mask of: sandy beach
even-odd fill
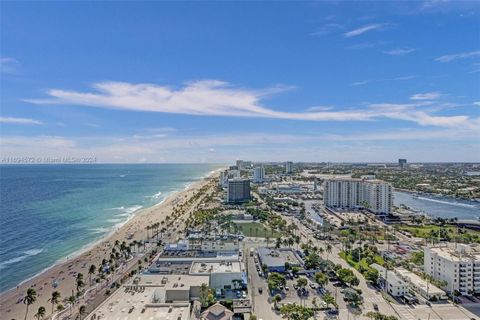
[[[55,265],[49,269],[14,288],[0,295],[0,319],[24,319],[26,307],[22,300],[28,288],[34,288],[37,294],[37,299],[35,303],[29,306],[28,319],[35,319],[34,315],[40,306],[44,306],[46,310],[45,318],[50,317],[52,305],[48,300],[54,290],[61,293],[60,303],[65,306],[64,300],[76,292],[76,285],[75,278],[78,273],[83,273],[86,285],[84,289],[88,290],[90,284],[88,272],[90,265],[98,266],[104,259],[108,260],[112,249],[116,240],[129,242],[143,240],[147,237],[147,226],[164,221],[172,212],[174,207],[187,202],[197,191],[208,183],[218,172],[218,170],[211,173],[208,177],[193,183],[184,190],[171,195],[158,205],[140,210],[136,215],[121,227],[79,254]],[[54,280],[58,281],[58,286],[53,288]]]

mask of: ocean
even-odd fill
[[[444,218],[454,218],[456,217],[460,220],[475,220],[480,218],[480,203],[448,197],[442,196],[441,197],[425,195],[420,195],[417,197],[410,193],[402,192],[394,192],[394,205],[399,206],[403,204],[411,208],[422,211],[429,215]]]
[[[201,179],[223,165],[205,164],[97,164],[93,165],[0,165],[0,293],[35,275],[59,261],[78,252],[104,237],[127,221],[141,209],[155,205],[163,201],[171,193],[185,189],[191,183]]]

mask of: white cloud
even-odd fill
[[[361,86],[369,83],[369,81],[356,81],[358,82],[354,82],[350,85],[355,86]]]
[[[417,49],[411,48],[398,48],[387,51],[382,52],[389,55],[398,55],[396,56],[405,55],[413,52]]]
[[[472,58],[480,56],[480,50],[476,50],[478,51],[472,51],[470,52],[453,54],[441,56],[435,59],[435,61],[441,62],[444,63],[462,59]]]
[[[390,103],[372,104],[366,108],[351,108],[339,110],[328,109],[322,106],[311,108],[304,112],[292,112],[278,111],[262,106],[261,101],[268,95],[284,91],[286,87],[276,87],[258,90],[234,87],[224,82],[212,80],[192,82],[179,89],[151,84],[134,84],[118,82],[110,82],[95,84],[96,92],[81,92],[54,89],[47,91],[51,98],[47,99],[26,100],[38,104],[59,104],[82,105],[92,107],[108,108],[133,111],[187,114],[191,115],[249,117],[315,121],[361,121],[387,119],[395,119],[414,122],[422,125],[449,126],[461,123],[467,124],[471,121],[468,116],[459,115],[451,116],[436,116],[432,114],[435,110],[422,110],[419,114],[417,108],[431,105],[433,100],[440,96],[440,92],[421,93],[413,95],[410,99],[419,102],[408,104],[394,104]]]
[[[38,120],[26,118],[6,117],[0,117],[0,123],[15,124],[26,124],[41,125],[44,123]]]
[[[327,111],[332,110],[335,108],[332,106],[316,106],[308,108],[308,111]]]
[[[415,94],[410,97],[411,100],[435,100],[442,96],[440,92],[428,92],[426,93],[419,93]]]
[[[409,75],[407,76],[401,76],[393,78],[386,78],[382,79],[370,80],[359,81],[351,83],[351,86],[359,86],[368,84],[373,83],[383,82],[392,81],[402,81],[411,80],[416,78],[418,77],[413,75]]]
[[[20,63],[16,59],[9,57],[2,57],[4,56],[0,57],[0,73],[3,74],[16,74],[20,65]]]
[[[344,25],[336,23],[328,23],[316,31],[310,34],[310,35],[315,36],[323,36],[331,33],[335,31],[340,29],[344,29]]]
[[[360,35],[370,31],[382,28],[385,25],[383,24],[370,24],[350,31],[345,33],[344,32],[344,37],[346,37],[348,38]]]
[[[98,83],[94,85],[98,93],[86,93],[54,89],[48,91],[49,99],[28,99],[24,101],[39,104],[62,104],[83,105],[93,107],[109,108],[125,110],[200,115],[255,117],[300,120],[325,121],[350,121],[369,120],[363,113],[354,111],[310,112],[283,112],[261,107],[260,100],[270,95],[284,91],[290,88],[282,86],[258,90],[252,90],[232,87],[228,83],[214,80],[190,82],[184,87],[179,89],[151,84],[133,84],[121,82],[108,82]]]
[[[473,105],[480,106],[480,101],[477,101],[472,103],[475,104]]]

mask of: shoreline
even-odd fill
[[[43,269],[37,273],[23,280],[12,287],[0,292],[0,299],[11,290],[15,290],[17,286],[21,286],[22,284],[42,275],[44,273],[58,265],[60,265],[69,261],[77,258],[86,252],[92,249],[97,245],[104,241],[113,236],[115,232],[116,232],[122,228],[128,223],[139,215],[141,215],[144,210],[152,209],[163,204],[167,199],[177,193],[188,190],[189,186],[208,177],[206,174],[205,176],[190,183],[181,190],[172,191],[165,195],[165,197],[158,203],[148,207],[143,207],[139,208],[128,215],[126,220],[113,225],[108,229],[112,229],[102,235],[97,239],[90,243],[86,244],[80,248],[69,254],[56,260],[53,264]]]
[[[113,244],[116,240],[129,242],[146,238],[146,232],[145,227],[151,224],[153,220],[160,221],[165,219],[176,205],[187,200],[222,169],[218,169],[209,172],[202,176],[186,184],[183,189],[179,189],[168,193],[160,202],[149,207],[141,208],[132,213],[122,225],[118,227],[112,226],[112,230],[91,243],[60,259],[50,266],[10,288],[0,293],[0,314],[9,318],[19,318],[23,317],[25,305],[18,302],[21,294],[23,296],[28,288],[34,287],[37,292],[37,302],[30,307],[32,311],[38,306],[43,305],[47,310],[47,314],[51,313],[50,304],[47,300],[53,291],[59,291],[62,295],[61,300],[68,298],[75,287],[73,274],[82,273],[88,278],[88,267],[92,264],[97,266],[103,258],[107,259]],[[52,282],[60,280],[58,287],[53,287]],[[33,311],[28,318],[33,317]],[[132,234],[131,239],[126,239]]]
[[[394,188],[394,191],[399,192],[407,193],[413,195],[418,195],[437,198],[439,197],[442,198],[460,201],[470,202],[479,203],[480,201],[479,199],[473,198],[464,198],[450,195],[435,193],[431,193],[419,191],[400,188]]]

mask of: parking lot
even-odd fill
[[[273,307],[272,296],[268,289],[267,279],[264,276],[256,256],[250,256],[249,251],[249,245],[246,245],[244,252],[244,257],[247,264],[249,283],[249,295],[252,301],[253,311],[257,318],[261,319],[282,319],[278,311],[275,312]],[[287,280],[286,287],[281,291],[273,294],[280,294],[282,298],[279,304],[286,303],[295,303],[309,307],[312,307],[314,298],[315,298],[317,306],[322,306],[323,301],[321,298],[326,291],[317,289],[318,285],[314,283],[312,279],[299,275],[297,278],[293,277]],[[304,290],[300,290],[297,286],[297,282],[300,277],[306,278],[308,283]],[[323,318],[324,312],[320,311],[317,316]],[[272,318],[272,313],[274,314]]]

